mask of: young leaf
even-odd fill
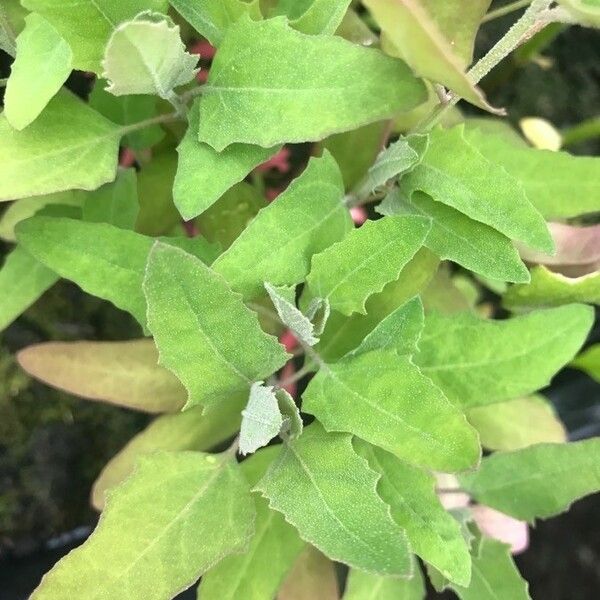
[[[219,153],[207,144],[198,141],[197,134],[199,123],[199,99],[196,99],[188,114],[189,124],[185,134],[177,149],[179,157],[173,191],[173,197],[178,210],[184,219],[189,220],[205,212],[235,184],[241,181],[257,166],[271,158],[279,149],[279,147],[267,149],[247,144],[233,144]]]
[[[578,21],[580,23],[586,26],[600,28],[600,3],[596,0],[558,0],[559,4],[563,5]]]
[[[309,318],[302,313],[296,306],[294,297],[295,295],[295,285],[290,288],[275,287],[266,282],[264,286],[282,323],[294,332],[298,338],[308,345],[313,346],[319,341],[315,334],[314,327]],[[284,293],[289,289],[292,293],[292,297],[286,298]]]
[[[545,519],[567,510],[573,501],[600,490],[600,437],[584,441],[566,444],[541,444],[506,453],[497,453],[483,459],[480,467],[476,472],[459,475],[460,486],[480,502],[518,519],[532,522],[537,518]]]
[[[371,332],[367,334],[359,346],[350,352],[347,356],[355,356],[376,350],[385,349],[383,350],[394,349],[398,355],[413,355],[417,350],[418,341],[424,326],[424,312],[422,302],[418,296],[398,308],[382,319]]]
[[[258,495],[254,495],[256,511],[255,533],[245,554],[227,557],[203,577],[198,592],[198,598],[205,600],[236,600],[240,598],[247,600],[271,600],[286,575],[291,569],[305,545],[298,535],[297,531],[286,522],[282,515],[270,509],[266,500]],[[241,470],[252,487],[262,478],[278,452],[278,447],[270,447],[261,451],[242,463]]]
[[[459,524],[442,506],[435,491],[436,483],[435,477],[427,472],[403,462],[387,452],[359,440],[355,440],[355,447],[360,455],[367,459],[371,468],[382,476],[377,487],[380,497],[390,506],[392,516],[397,524],[405,530],[413,551],[425,561],[432,565],[451,581],[464,586],[468,585],[471,577],[471,559],[468,546],[463,537]]]
[[[306,545],[304,550],[289,573],[278,593],[277,600],[338,600],[339,598],[337,578],[334,563],[312,546]]]
[[[293,398],[285,389],[280,388],[275,390],[275,395],[277,399],[280,412],[284,418],[280,435],[286,441],[292,441],[300,436],[303,430],[303,423],[300,411]]]
[[[290,25],[295,29],[304,33],[316,35],[320,34],[325,35],[333,35],[338,28],[352,0],[312,0],[307,9],[298,17],[290,21]]]
[[[210,42],[213,46],[218,47],[221,43],[224,35],[228,28],[243,15],[247,15],[256,20],[262,17],[258,0],[168,0],[171,5],[193,28]]]
[[[471,219],[457,210],[440,202],[435,201],[425,194],[418,192],[413,193],[410,200],[399,190],[389,193],[377,210],[382,215],[415,214],[431,219],[431,229],[424,243],[441,258],[451,260],[472,271],[495,280],[517,282],[529,282],[529,274],[511,240],[497,230],[482,223]]]
[[[486,158],[464,137],[464,126],[457,126],[449,130],[436,129],[431,132],[429,144],[419,164],[401,179],[401,190],[409,197],[415,191],[422,191],[438,201],[448,205],[465,214],[472,219],[487,224],[512,239],[520,240],[532,248],[551,253],[554,248],[553,240],[542,217],[529,201],[521,184],[503,169]]]
[[[225,455],[209,455],[192,452],[162,452],[142,457],[134,474],[108,496],[106,508],[94,533],[85,543],[62,559],[44,578],[32,596],[32,600],[55,600],[80,597],[119,600],[168,600],[193,583],[201,575],[228,554],[243,550],[254,530],[254,508],[248,487],[235,461]]]
[[[231,437],[239,429],[240,419],[240,399],[237,398],[216,410],[203,413],[202,406],[178,413],[164,415],[157,418],[145,429],[130,440],[125,447],[108,462],[94,483],[91,495],[92,505],[101,512],[104,508],[106,494],[120,484],[134,472],[135,465],[141,456],[160,451],[207,451]]]
[[[392,350],[378,350],[344,359],[333,365],[323,365],[303,395],[302,411],[315,415],[327,430],[348,432],[385,449],[411,463],[446,472],[460,471],[476,465],[481,457],[477,433],[467,422],[463,413],[450,402],[444,395],[411,361],[409,357],[399,356]]]
[[[252,384],[269,376],[286,362],[288,356],[276,339],[264,333],[260,328],[256,315],[244,306],[241,297],[230,289],[223,278],[193,257],[180,250],[161,243],[155,243],[149,256],[144,283],[144,291],[148,304],[148,325],[155,338],[160,354],[160,362],[174,373],[185,386],[189,394],[187,408],[200,404],[208,406],[222,402],[236,392],[249,391]]]
[[[167,0],[78,0],[75,9],[71,4],[52,0],[22,0],[22,4],[29,10],[37,12],[48,20],[68,43],[74,53],[73,68],[100,73],[103,54],[112,32],[121,22],[131,19],[144,10],[163,12],[167,9]],[[82,29],[82,22],[86,27]]]
[[[600,382],[600,344],[592,345],[573,360],[570,365],[585,372],[596,381]]]
[[[84,221],[99,223],[107,223],[123,229],[134,230],[139,211],[137,187],[137,178],[135,169],[125,169],[117,171],[117,176],[114,182],[107,184],[85,196],[82,215]]]
[[[172,374],[158,365],[158,353],[152,340],[141,339],[122,342],[50,342],[29,346],[18,353],[17,358],[21,366],[27,373],[49,385],[83,398],[105,402],[151,413],[179,411],[185,402],[186,396],[184,388]]]
[[[546,442],[562,443],[567,441],[566,431],[549,402],[543,396],[535,395],[486,406],[474,407],[466,412],[469,421],[479,432],[482,445],[486,448],[492,450],[515,450],[536,444]]]
[[[345,315],[349,315],[355,312],[366,314],[365,303],[369,296],[382,290],[386,284],[398,278],[401,271],[414,256],[423,243],[428,233],[430,225],[428,219],[411,216],[399,216],[397,217],[386,217],[377,221],[369,221],[360,228],[352,230],[343,240],[331,246],[321,253],[313,257],[310,272],[306,280],[313,295],[328,300],[333,308]]]
[[[283,419],[273,387],[263,385],[263,382],[257,382],[252,384],[247,405],[242,412],[242,418],[239,445],[241,455],[253,454],[258,449],[268,444],[281,431],[283,424]]]
[[[515,600],[530,600],[527,583],[521,576],[510,555],[510,547],[505,544],[493,539],[482,537],[479,547],[479,552],[473,554],[472,563],[472,569],[473,573],[471,581],[468,587],[462,587],[456,584],[450,584],[451,588],[461,600],[496,600],[500,598]]]
[[[465,139],[492,163],[496,168],[500,167],[521,183],[529,200],[545,218],[562,219],[597,212],[599,208],[600,186],[600,159],[596,157],[573,156],[565,152],[555,152],[518,146],[504,137],[483,131],[479,128],[469,128],[465,130]]]
[[[40,15],[34,13],[27,16],[25,29],[17,38],[17,56],[11,67],[11,74],[7,83],[4,101],[4,115],[11,126],[18,130],[22,130],[35,120],[66,80],[72,70],[72,53],[70,48],[53,27]]]
[[[9,55],[14,57],[16,53],[16,38],[25,25],[25,18],[27,11],[23,8],[18,0],[5,0],[0,7],[0,49],[4,50]]]
[[[415,565],[412,577],[407,579],[374,575],[355,569],[350,569],[343,600],[366,600],[370,598],[380,600],[424,600],[426,591],[421,569]]]
[[[445,35],[451,31],[446,20],[445,27],[438,27],[436,16],[442,17],[444,12],[448,13],[448,7],[437,9],[441,3],[428,1],[426,5],[418,0],[365,0],[365,5],[372,13],[378,24],[401,54],[418,74],[444,86],[471,103],[490,112],[502,113],[488,104],[482,92],[471,80],[465,72],[466,61],[454,52],[455,39],[446,39]],[[468,8],[458,2],[445,1],[451,5],[450,11],[455,13],[453,19],[465,21],[465,14],[484,15],[485,9],[481,12],[481,1],[470,2]],[[473,41],[479,23],[477,21],[471,34]]]
[[[157,95],[166,99],[172,97],[174,88],[189,82],[195,77],[198,57],[187,53],[180,37],[180,30],[169,18],[157,13],[143,12],[132,20],[121,23],[112,33],[105,51],[103,62],[103,76],[109,83],[107,90],[115,96],[142,94]]]
[[[388,506],[377,496],[376,487],[378,477],[355,452],[349,435],[328,433],[317,423],[313,423],[298,439],[283,446],[280,453],[265,476],[254,488],[269,500],[270,508],[283,513],[287,521],[297,528],[302,538],[314,545],[332,559],[372,573],[402,576],[410,575],[411,563],[408,545],[403,530],[392,520]]]
[[[213,265],[214,270],[225,278],[233,289],[249,300],[264,292],[263,284],[267,281],[276,286],[291,285],[301,282],[308,272],[312,255],[321,251],[342,238],[352,225],[348,211],[343,202],[343,186],[340,172],[334,160],[328,152],[321,158],[313,158],[301,176],[297,178],[277,200],[261,211],[226,252],[219,257]]]
[[[0,200],[9,200],[73,189],[91,190],[114,179],[116,173],[120,132],[119,127],[107,120],[69,92],[61,91],[53,98],[40,116],[24,131],[17,131],[12,128],[4,115],[0,117]]]
[[[22,248],[18,247],[7,255],[0,270],[0,332],[8,326],[28,308],[48,289],[58,280],[58,276],[52,271],[38,261]]]
[[[598,271],[576,278],[567,277],[559,273],[555,273],[542,266],[537,266],[531,269],[531,283],[527,285],[519,285],[511,286],[503,297],[503,305],[511,310],[535,307],[543,307],[558,306],[574,302],[580,302],[600,304],[600,272]]]
[[[234,142],[254,144],[267,148],[283,142],[316,141],[334,133],[351,129],[392,116],[396,112],[411,109],[425,99],[425,88],[411,73],[403,62],[386,56],[376,50],[362,48],[335,36],[308,36],[291,29],[283,16],[255,23],[244,17],[230,28],[214,60],[200,105],[199,139],[220,151]],[[356,72],[362,73],[360,79],[355,76]]]
[[[593,323],[593,309],[583,305],[569,305],[559,308],[536,311],[523,316],[501,321],[485,320],[468,313],[449,316],[433,313],[427,316],[424,331],[419,342],[419,351],[413,359],[424,374],[442,388],[451,401],[469,408],[507,400],[536,391],[548,384],[553,375],[572,359],[584,342]]]

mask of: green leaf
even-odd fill
[[[333,562],[312,546],[306,545],[304,550],[299,557],[281,587],[277,596],[277,600],[339,600],[337,576]]]
[[[173,89],[190,82],[196,75],[197,56],[187,53],[180,37],[180,29],[169,18],[157,13],[143,12],[130,21],[125,21],[115,28],[110,38],[104,54],[102,75],[109,83],[107,91],[117,96],[141,94],[157,95],[165,99],[173,97]]]
[[[260,212],[228,250],[215,261],[213,268],[225,278],[233,289],[249,300],[264,292],[264,281],[276,286],[291,285],[301,282],[308,272],[312,255],[321,251],[342,238],[352,225],[348,211],[343,201],[343,184],[338,167],[329,153],[325,153],[323,157],[311,159],[305,171],[272,203]]]
[[[528,200],[522,185],[502,168],[486,158],[465,139],[463,125],[448,130],[436,129],[430,133],[430,142],[420,163],[400,181],[401,190],[409,197],[415,191],[423,191],[435,200],[452,207],[473,219],[496,229],[509,238],[520,240],[532,248],[552,253],[554,249],[554,243],[543,218]]]
[[[397,524],[405,530],[411,546],[414,552],[437,569],[447,578],[461,585],[468,585],[471,577],[471,560],[468,547],[464,539],[458,522],[444,509],[435,491],[436,483],[435,477],[427,472],[403,462],[391,454],[364,442],[355,439],[355,447],[360,455],[367,459],[371,468],[381,476],[377,489],[380,496],[390,506],[392,516]]]
[[[29,346],[17,353],[19,364],[27,373],[49,385],[80,397],[109,403],[151,413],[179,411],[187,399],[185,391],[177,379],[168,371],[158,365],[158,353],[152,340],[141,339],[122,342],[51,342]]]
[[[385,600],[424,600],[426,591],[423,577],[419,567],[415,565],[413,576],[409,579],[373,575],[356,569],[350,569],[343,600],[366,600],[370,599]]]
[[[171,5],[193,28],[210,42],[213,46],[217,47],[221,44],[224,35],[228,28],[243,15],[247,15],[256,20],[262,17],[258,0],[249,1],[245,0],[168,0]]]
[[[227,557],[203,577],[198,592],[198,598],[205,600],[236,600],[240,598],[247,600],[272,600],[286,575],[290,571],[305,545],[294,528],[287,523],[282,515],[270,509],[266,500],[255,494],[256,520],[255,533],[245,554]],[[243,463],[241,468],[251,486],[256,484],[263,475],[279,451],[278,447],[271,447],[261,451]]]
[[[336,36],[308,36],[290,28],[283,16],[265,21],[253,22],[244,17],[230,28],[213,62],[200,104],[199,139],[219,151],[235,142],[254,144],[268,148],[279,143],[313,141],[389,117],[400,111],[409,110],[425,99],[425,88],[411,73],[403,62],[386,56],[376,50],[359,47]]]
[[[197,134],[199,123],[199,100],[197,99],[192,106],[189,113],[189,124],[185,134],[177,149],[179,158],[173,191],[175,204],[184,219],[189,220],[205,212],[235,184],[241,181],[257,166],[271,158],[280,147],[268,149],[245,144],[234,144],[219,153],[207,144],[198,141]]]
[[[573,156],[565,152],[556,152],[517,146],[506,138],[477,128],[465,129],[465,137],[469,143],[485,156],[487,160],[498,168],[502,168],[521,183],[529,200],[546,219],[559,219],[597,212],[599,207],[598,200],[600,193],[600,157],[591,157]]]
[[[17,131],[12,128],[4,115],[0,117],[0,200],[9,200],[73,189],[91,190],[115,178],[120,131],[118,126],[107,120],[69,92],[62,91],[53,98],[40,116],[24,131]]]
[[[553,272],[542,266],[536,266],[531,269],[531,283],[527,285],[519,285],[511,286],[503,297],[503,305],[511,310],[535,307],[548,307],[577,302],[600,304],[600,272],[598,271],[579,277],[572,278]]]
[[[287,521],[297,528],[301,537],[317,547],[332,559],[372,573],[406,576],[410,574],[411,566],[410,556],[405,534],[391,518],[389,507],[377,496],[376,487],[378,477],[355,452],[349,435],[326,433],[318,423],[313,423],[298,439],[283,446],[280,453],[265,476],[254,489],[261,492],[268,500],[271,508],[283,513]]]
[[[140,433],[133,437],[122,450],[107,463],[93,485],[91,499],[93,506],[101,512],[104,508],[106,495],[133,473],[136,464],[140,457],[159,451],[182,451],[186,450],[206,451],[227,440],[238,430],[240,421],[240,401],[233,401],[218,409],[203,413],[202,406],[179,413],[163,415],[157,418]]]
[[[74,282],[86,292],[109,301],[119,308],[132,314],[143,327],[146,323],[146,302],[142,291],[142,287],[147,257],[154,243],[154,239],[104,223],[89,223],[67,218],[36,216],[18,224],[17,237],[22,247],[45,265],[61,276]],[[194,251],[200,256],[212,256],[212,250],[202,238],[164,238],[166,243],[184,247],[186,251]]]
[[[511,240],[495,229],[472,219],[455,209],[435,201],[425,194],[418,192],[413,193],[410,201],[401,191],[391,191],[376,211],[383,215],[414,214],[431,219],[431,229],[424,244],[443,259],[449,259],[472,271],[499,281],[529,282],[529,274]]]
[[[428,233],[430,225],[429,220],[412,216],[399,216],[397,217],[386,217],[377,221],[368,221],[361,228],[352,230],[343,240],[331,246],[321,253],[313,257],[310,272],[306,280],[313,295],[328,300],[333,308],[345,315],[349,315],[355,312],[366,314],[365,303],[369,296],[382,290],[386,284],[398,278],[401,271],[414,256],[423,243]]]
[[[555,373],[571,360],[583,344],[593,323],[593,309],[583,305],[569,305],[559,308],[536,311],[526,315],[501,321],[485,320],[469,313],[447,316],[433,313],[427,316],[424,331],[419,342],[419,351],[413,359],[424,374],[442,388],[451,401],[468,408],[504,401],[533,392],[547,385]]]
[[[597,0],[558,0],[559,4],[563,5],[581,24],[586,26],[600,28],[600,2]]]
[[[479,552],[473,555],[472,564],[472,578],[469,587],[461,587],[455,584],[449,585],[461,600],[496,600],[502,598],[513,600],[529,600],[528,584],[521,576],[510,554],[510,547],[496,540],[483,537],[479,547]]]
[[[16,39],[18,35],[24,27],[25,23],[25,18],[27,11],[23,8],[18,0],[4,0],[0,8],[0,49],[4,50],[9,55],[14,57],[16,53]]]
[[[143,289],[148,302],[148,325],[160,350],[160,363],[174,372],[189,392],[187,408],[200,404],[207,406],[223,402],[234,393],[250,390],[252,384],[269,376],[286,362],[288,356],[276,339],[261,331],[256,315],[244,306],[241,297],[230,289],[223,278],[196,259],[180,250],[157,242],[149,255]]]
[[[296,404],[294,399],[285,389],[281,388],[274,391],[278,402],[279,409],[284,418],[282,428],[280,432],[280,437],[286,441],[297,439],[301,434],[303,430],[303,423],[299,408]]]
[[[4,100],[4,115],[11,126],[18,130],[22,130],[35,120],[63,85],[72,70],[72,53],[70,48],[53,27],[41,16],[34,13],[27,16],[25,30],[17,37],[17,56],[11,67],[11,74],[8,80]]]
[[[248,486],[234,461],[225,454],[216,456],[192,452],[162,452],[142,457],[138,463],[135,473],[109,495],[106,508],[94,533],[85,543],[62,559],[44,578],[32,596],[32,600],[50,600],[81,597],[92,599],[107,598],[114,600],[166,600],[174,597],[225,556],[243,550],[253,533],[254,509]]]
[[[592,345],[573,360],[570,365],[587,373],[591,377],[600,383],[600,344]]]
[[[481,455],[476,431],[468,424],[464,414],[447,399],[441,390],[431,383],[406,356],[399,356],[392,350],[378,350],[343,359],[334,365],[323,364],[303,395],[302,410],[315,416],[328,431],[339,431],[351,433],[398,456],[411,463],[446,472],[463,470],[477,464]]]
[[[479,432],[482,445],[486,448],[492,450],[515,450],[543,442],[566,442],[566,431],[551,405],[543,396],[536,395],[491,405],[472,408],[466,412],[469,421]]]
[[[473,30],[469,32],[471,45],[474,39],[479,22],[474,23],[474,18],[479,14],[483,16],[481,1],[473,2],[473,9],[455,1],[445,2],[452,6],[439,8],[440,2],[429,1],[425,4],[416,0],[398,0],[391,2],[384,0],[365,0],[364,4],[370,10],[378,24],[403,57],[419,75],[443,85],[474,105],[489,111],[503,114],[488,104],[483,93],[471,80],[465,72],[466,60],[457,51],[463,54],[465,50],[464,35],[451,35],[450,39],[445,36],[452,33],[457,34],[453,26],[459,20],[466,24],[466,14]],[[461,43],[455,52],[456,37],[460,37]],[[451,24],[448,17],[451,12],[455,13]]]
[[[8,326],[38,299],[48,289],[58,280],[58,276],[52,271],[39,262],[21,247],[17,247],[7,255],[0,271],[0,332]]]
[[[68,43],[74,54],[73,66],[75,69],[100,73],[103,54],[112,32],[121,22],[131,19],[144,10],[163,12],[167,9],[167,0],[78,0],[75,9],[71,4],[54,0],[22,0],[22,4],[27,8],[40,14],[48,20]]]
[[[446,265],[442,265],[421,294],[421,297],[426,313],[434,313],[438,312],[444,315],[450,315],[462,312],[473,312],[476,303],[471,302],[463,292],[456,286],[455,282],[456,278],[452,278]]]
[[[419,297],[417,296],[393,311],[382,319],[371,332],[367,334],[359,346],[350,352],[348,356],[355,356],[376,350],[385,349],[383,350],[394,349],[398,355],[412,355],[417,351],[418,341],[424,326],[424,312],[422,303]]]
[[[114,182],[107,184],[96,190],[86,195],[83,205],[83,221],[98,223],[107,223],[123,229],[134,229],[139,211],[137,188],[137,178],[135,169],[125,169],[117,171],[117,176]]]
[[[352,0],[313,0],[304,12],[296,18],[290,21],[290,25],[295,29],[304,33],[316,35],[320,34],[327,35],[333,35],[336,31],[341,23]]]
[[[125,126],[141,122],[157,115],[157,98],[153,96],[115,96],[105,90],[106,82],[101,79],[97,79],[89,98],[89,105],[115,124]],[[122,145],[137,151],[143,150],[153,146],[162,140],[164,136],[164,130],[158,125],[154,125],[129,133],[122,138]]]
[[[566,444],[541,444],[510,452],[498,453],[483,459],[480,467],[476,472],[460,475],[459,479],[461,486],[478,501],[515,518],[532,522],[537,518],[544,519],[558,514],[568,509],[573,501],[600,490],[600,437],[584,441]]]
[[[239,443],[240,453],[244,455],[251,454],[260,448],[267,445],[282,430],[283,420],[273,386],[264,386],[262,381],[251,384],[248,402],[242,413],[242,418]]]

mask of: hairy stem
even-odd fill
[[[491,11],[486,14],[482,19],[482,23],[485,23],[491,21],[509,14],[520,9],[525,8],[531,4],[531,0],[517,0],[499,8]]]

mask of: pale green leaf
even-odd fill
[[[267,498],[271,508],[283,513],[287,521],[297,528],[302,538],[314,545],[332,559],[372,573],[406,576],[411,572],[411,561],[405,534],[391,517],[389,507],[377,496],[376,487],[378,476],[354,451],[350,435],[326,433],[318,423],[314,423],[296,440],[284,445],[268,472],[255,488]]]
[[[20,351],[17,356],[20,365],[27,373],[49,385],[83,398],[105,402],[151,413],[179,411],[185,402],[186,392],[177,379],[168,371],[158,365],[158,353],[152,340],[141,339],[122,342],[51,342],[30,346]]]
[[[446,472],[463,470],[477,464],[481,455],[477,433],[468,423],[463,413],[446,398],[442,391],[432,384],[406,356],[398,356],[394,350],[378,350],[353,357],[348,357],[333,365],[323,365],[303,395],[302,411],[315,415],[328,431],[341,431],[351,433],[398,456],[411,463]]]
[[[279,409],[278,401],[272,386],[266,386],[261,382],[256,382],[251,385],[249,398],[246,406],[242,411],[242,418],[239,443],[240,453],[244,455],[251,454],[260,448],[267,445],[281,431],[283,424],[283,418]]]
[[[365,303],[369,296],[382,290],[386,284],[398,278],[401,271],[421,247],[428,233],[430,224],[428,219],[412,216],[395,216],[367,222],[360,228],[352,230],[343,240],[331,246],[321,253],[313,257],[310,272],[306,280],[313,295],[328,300],[333,308],[345,315],[349,315],[355,312],[366,314]]]
[[[491,450],[515,450],[543,442],[566,442],[566,431],[549,402],[543,396],[535,395],[486,406],[482,406],[469,409],[466,414],[469,421],[479,433],[482,445]]]
[[[82,597],[91,600],[168,600],[185,589],[216,563],[229,554],[243,550],[253,533],[255,512],[248,486],[235,462],[226,455],[210,455],[192,452],[162,452],[142,457],[134,474],[108,496],[106,508],[94,533],[85,543],[62,559],[44,578],[32,596],[32,600],[59,600]]]
[[[554,243],[544,220],[528,199],[520,182],[507,173],[504,169],[485,157],[464,137],[464,126],[457,126],[449,130],[436,129],[431,132],[429,144],[419,164],[400,180],[400,188],[408,197],[416,190],[422,191],[438,201],[448,205],[474,219],[490,226],[512,239],[520,240],[532,248],[552,253],[554,249]]]
[[[107,120],[69,92],[61,91],[53,98],[40,116],[24,131],[17,131],[12,128],[4,115],[0,117],[0,200],[9,200],[73,189],[91,190],[114,179],[117,167],[120,132],[119,127]]]
[[[539,444],[511,452],[497,453],[484,459],[476,472],[459,475],[460,486],[480,502],[518,519],[532,522],[537,518],[548,518],[567,510],[573,501],[600,490],[600,437],[584,441],[565,444]]]
[[[334,563],[312,546],[307,545],[282,585],[277,596],[277,600],[338,600],[339,598],[337,578]]]
[[[254,496],[256,511],[255,533],[245,554],[227,557],[203,577],[198,592],[198,599],[205,600],[272,600],[286,575],[291,569],[305,545],[294,528],[287,523],[281,514],[270,509],[266,500],[258,495]],[[276,447],[271,447],[261,451],[242,463],[241,469],[251,485],[255,485],[264,474],[280,449]]]
[[[257,166],[271,158],[279,149],[279,147],[268,149],[246,144],[233,144],[219,153],[209,145],[198,141],[197,134],[199,119],[199,102],[197,98],[189,112],[189,124],[185,134],[177,149],[179,157],[173,191],[175,204],[183,218],[189,220],[203,213],[222,197],[232,186],[241,181]]]
[[[0,270],[0,332],[8,326],[28,308],[48,289],[58,280],[58,276],[52,271],[38,261],[21,247],[17,247],[7,255]]]
[[[558,308],[536,311],[523,316],[500,321],[486,320],[468,313],[447,316],[434,313],[427,316],[424,329],[414,361],[425,375],[442,388],[451,401],[469,408],[512,399],[535,391],[546,386],[557,372],[572,359],[583,344],[593,323],[593,309],[583,305],[570,305]]]
[[[563,5],[581,24],[586,26],[600,28],[600,2],[597,0],[558,0],[559,4]]]
[[[448,7],[439,9],[440,2],[430,2],[424,3],[417,0],[365,0],[364,4],[369,8],[378,24],[403,57],[419,75],[443,85],[471,103],[491,112],[499,112],[488,104],[482,91],[476,86],[465,72],[466,63],[464,55],[465,45],[463,41],[455,51],[456,36],[445,37],[454,29],[444,13],[449,13]],[[461,19],[466,24],[465,13],[470,14],[472,9],[466,10],[464,4],[454,1],[445,0],[457,13],[456,20]],[[481,1],[472,1],[474,7],[473,14],[479,14],[481,10]],[[472,45],[478,23],[476,23],[474,30],[470,32]],[[443,19],[439,24],[436,17]],[[462,34],[462,41],[467,38]]]
[[[591,346],[574,359],[570,365],[587,373],[591,377],[600,383],[600,344],[596,344]]]
[[[301,176],[294,180],[284,193],[259,213],[227,251],[215,261],[213,268],[226,279],[233,289],[250,299],[264,292],[263,285],[265,281],[277,286],[297,284],[304,279],[309,270],[311,257],[341,239],[352,225],[348,211],[343,202],[343,183],[338,167],[328,152],[321,158],[313,158]]]
[[[359,14],[352,6],[346,12],[342,21],[338,27],[336,34],[353,43],[369,47],[378,44],[378,36],[370,29],[368,25]]]
[[[70,47],[52,26],[41,16],[34,13],[27,16],[25,30],[17,37],[17,56],[11,67],[11,74],[7,83],[4,100],[4,115],[11,126],[21,131],[37,118],[53,96],[59,91],[72,70],[72,53]]]
[[[97,73],[101,71],[101,61],[112,31],[122,22],[131,19],[144,10],[163,12],[167,9],[167,0],[77,0],[76,5],[71,2],[58,2],[54,0],[22,0],[22,4],[27,8],[44,16],[68,43],[74,54],[73,68]]]
[[[284,418],[280,435],[285,441],[293,440],[300,436],[303,430],[303,423],[300,411],[293,398],[284,388],[275,389],[275,395],[277,399],[280,412]]]
[[[433,313],[437,312],[446,315],[450,315],[462,312],[473,312],[474,306],[460,289],[455,285],[455,281],[451,276],[447,265],[442,265],[435,274],[426,288],[422,291],[421,296],[424,308],[426,313]]]
[[[573,156],[565,152],[555,152],[518,146],[505,138],[476,128],[465,129],[465,138],[495,166],[503,168],[523,186],[529,200],[545,218],[561,219],[600,211],[600,158],[596,157]]]
[[[181,451],[185,450],[206,451],[230,438],[239,429],[240,419],[240,401],[236,400],[214,410],[203,413],[202,406],[178,413],[164,415],[157,418],[140,433],[133,437],[122,450],[107,463],[94,483],[91,495],[92,504],[99,512],[104,509],[106,494],[122,482],[134,472],[135,465],[141,456],[160,451]],[[149,389],[148,394],[153,393]]]
[[[394,349],[398,355],[412,355],[417,351],[418,341],[424,326],[424,312],[422,303],[419,297],[417,296],[391,312],[380,321],[371,332],[367,334],[359,346],[350,352],[348,356],[355,356],[379,349]]]
[[[314,327],[309,318],[306,316],[296,307],[294,298],[295,294],[295,285],[289,288],[275,287],[265,282],[265,288],[282,323],[294,332],[302,341],[310,346],[315,345],[319,340],[315,336]],[[285,290],[290,290],[293,294],[291,298],[285,298]]]
[[[313,0],[305,11],[295,19],[291,20],[290,25],[295,29],[304,33],[316,35],[320,34],[327,35],[333,35],[336,31],[341,23],[352,0]]]
[[[244,17],[230,28],[213,62],[200,104],[199,138],[219,151],[236,142],[254,144],[267,148],[283,142],[316,141],[334,133],[353,129],[391,116],[397,112],[411,109],[426,98],[424,86],[411,73],[403,62],[386,56],[378,51],[357,46],[336,36],[308,36],[290,28],[285,18],[279,17],[265,21],[254,22]]]
[[[243,15],[247,15],[256,20],[262,18],[258,0],[168,0],[171,5],[191,26],[214,46],[218,47],[222,41],[224,35],[228,28]]]
[[[495,229],[468,217],[459,211],[440,202],[435,201],[425,194],[415,191],[409,200],[401,191],[396,190],[388,194],[377,210],[382,215],[415,214],[431,219],[431,229],[424,243],[441,258],[451,260],[468,269],[487,277],[501,281],[522,282],[529,281],[529,274],[511,240]]]
[[[186,387],[189,393],[187,408],[200,404],[208,406],[222,402],[236,392],[249,391],[252,384],[269,376],[286,362],[288,356],[275,338],[264,333],[260,328],[256,314],[245,307],[240,296],[232,291],[222,277],[208,268],[200,261],[180,250],[157,242],[149,255],[144,284],[144,291],[148,304],[148,326],[154,337],[160,352],[160,362],[174,373]]]
[[[464,539],[458,522],[444,509],[435,491],[436,483],[435,477],[429,473],[402,461],[391,454],[364,442],[355,439],[355,446],[359,454],[368,460],[370,467],[382,476],[377,487],[380,497],[390,506],[392,516],[398,525],[405,530],[413,551],[425,561],[432,565],[450,580],[461,585],[468,585],[471,575],[471,562],[468,546]]]
[[[355,569],[350,570],[342,600],[424,600],[426,591],[423,577],[419,567],[415,565],[413,576],[409,579],[380,576],[371,574]]]
[[[139,211],[137,188],[137,178],[135,168],[118,170],[116,180],[105,185],[85,196],[82,215],[84,221],[99,223],[107,223],[123,229],[134,229]]]
[[[542,265],[531,268],[531,281],[529,285],[519,285],[511,286],[503,297],[503,305],[510,310],[526,309],[532,307],[548,307],[577,302],[600,304],[600,272],[596,271],[580,277],[569,277],[551,271]]]
[[[17,237],[21,245],[41,262],[62,277],[73,281],[86,292],[109,301],[119,308],[132,314],[143,327],[146,323],[146,303],[142,290],[142,284],[148,255],[155,240],[151,238],[104,223],[89,223],[67,218],[36,216],[18,224]],[[190,238],[163,238],[166,243],[176,245],[201,257],[212,258],[213,249],[202,237]]]
[[[169,18],[157,13],[143,12],[130,21],[123,22],[113,31],[106,48],[102,64],[104,70],[102,75],[109,83],[107,91],[117,96],[142,94],[159,96],[168,99],[172,97],[174,88],[190,82],[196,75],[197,56],[187,53],[180,37],[180,29]]]
[[[4,0],[0,6],[0,49],[4,50],[9,55],[14,57],[16,53],[16,39],[18,35],[24,27],[25,23],[25,18],[27,11],[23,8],[18,0]]]
[[[306,309],[306,314],[312,322],[315,335],[320,336],[323,332],[331,314],[331,307],[329,302],[327,299],[317,298],[313,298],[309,303]]]

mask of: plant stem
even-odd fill
[[[562,131],[563,146],[567,146],[598,137],[600,137],[600,116],[599,116],[586,120],[579,124]]]
[[[518,0],[513,2],[499,8],[491,11],[486,14],[483,18],[481,22],[484,23],[494,20],[526,7],[531,3],[531,0]]]
[[[176,112],[158,115],[129,125],[121,126],[120,131],[121,135],[123,136],[151,126],[183,119],[185,119],[185,115],[182,115],[178,110]]]
[[[313,371],[314,364],[311,362],[307,362],[305,365],[291,376],[284,379],[278,382],[275,387],[277,389],[285,388],[287,386],[298,381]]]
[[[437,488],[436,491],[437,494],[466,494],[466,493],[463,489],[459,488]]]

